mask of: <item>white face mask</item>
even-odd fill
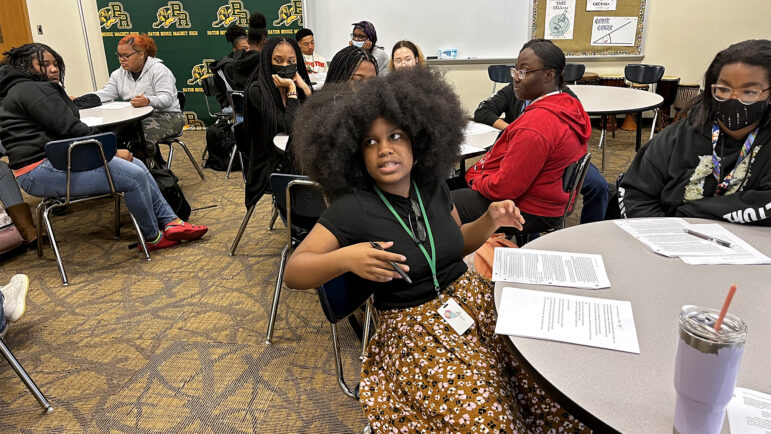
[[[367,41],[354,41],[356,40],[352,41],[353,45],[360,48],[363,48],[364,44]]]

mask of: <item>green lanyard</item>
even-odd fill
[[[440,291],[440,288],[436,273],[436,257],[434,240],[432,235],[431,226],[426,212],[417,186],[413,180],[413,185],[415,189],[419,205],[424,218],[431,249],[431,255],[430,257],[422,244],[418,242],[415,236],[395,210],[383,193],[375,184],[374,189],[377,194],[411,238],[415,241],[425,257],[432,273],[433,281],[437,295]]]

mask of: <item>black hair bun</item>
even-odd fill
[[[248,36],[246,30],[242,28],[236,24],[232,24],[226,29],[225,35],[227,42],[232,44],[236,39],[243,36],[244,37]]]
[[[249,26],[253,28],[263,29],[267,29],[267,24],[265,16],[261,13],[257,12],[252,14],[249,21]]]

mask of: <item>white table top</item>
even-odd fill
[[[285,151],[288,143],[289,137],[287,134],[283,133],[279,133],[275,136],[274,137],[273,142],[276,147],[282,151]]]
[[[465,138],[464,142],[461,146],[461,154],[463,157],[467,157],[484,153],[495,141],[500,133],[499,130],[488,125],[471,121],[470,120],[465,130]]]
[[[79,110],[81,120],[88,125],[94,127],[107,126],[129,122],[145,118],[149,116],[153,111],[153,107],[149,106],[141,107],[137,108],[133,107],[129,107],[118,109],[105,109],[101,106],[87,109]]]
[[[494,291],[497,306],[503,286],[510,286],[569,294],[631,301],[641,354],[633,354],[552,341],[515,337],[509,337],[516,348],[535,370],[570,400],[614,429],[626,433],[654,433],[671,432],[674,414],[675,392],[673,383],[679,313],[683,305],[692,304],[720,309],[731,283],[739,285],[730,310],[748,324],[748,336],[737,385],[771,394],[771,323],[768,318],[771,307],[771,265],[687,265],[677,258],[667,258],[653,253],[610,221],[577,226],[554,232],[527,244],[524,248],[602,254],[612,288],[603,290],[587,290],[498,282]],[[771,228],[720,223],[764,254],[771,255]],[[687,219],[692,222],[717,222],[698,219]],[[724,423],[723,432],[728,432],[728,424]]]
[[[623,87],[588,85],[569,85],[570,90],[574,92],[582,104],[586,112],[590,115],[615,114],[619,114],[635,112],[640,112],[657,108],[663,104],[663,97],[655,93]]]

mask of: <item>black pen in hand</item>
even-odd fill
[[[409,276],[405,273],[401,267],[394,262],[392,261],[388,261],[390,264],[394,269],[407,283],[408,284],[412,284],[412,282]],[[374,242],[370,242],[371,246],[376,249],[383,251],[384,250],[378,243]]]

